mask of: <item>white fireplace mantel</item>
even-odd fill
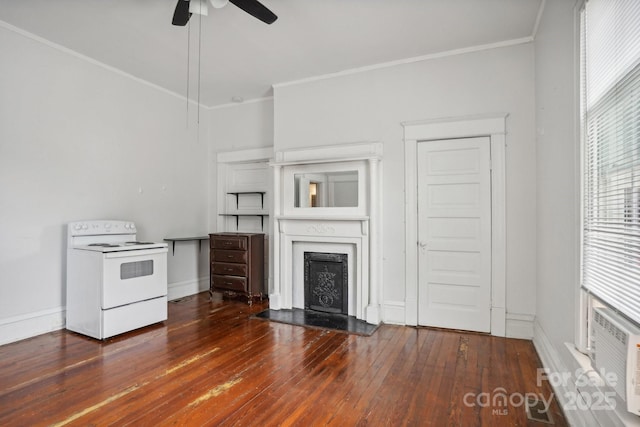
[[[269,296],[270,308],[276,310],[282,309],[301,308],[299,294],[303,292],[302,261],[304,249],[312,248],[315,252],[350,253],[349,268],[349,314],[373,324],[380,323],[381,265],[379,246],[380,232],[379,228],[380,172],[380,162],[382,155],[382,143],[359,143],[291,150],[276,153],[275,162],[271,164],[274,174],[274,184],[273,199],[274,203],[273,276],[273,285]],[[334,170],[351,169],[358,171],[358,205],[346,208],[335,207],[323,208],[296,207],[294,203],[293,186],[294,173],[304,169],[307,165]]]

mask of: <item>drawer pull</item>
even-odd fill
[[[227,258],[231,259],[235,257],[232,255],[227,255]]]

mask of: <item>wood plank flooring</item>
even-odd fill
[[[536,369],[541,365],[531,342],[455,331],[382,325],[371,337],[294,326],[249,318],[267,307],[266,302],[250,306],[240,301],[209,300],[207,292],[169,304],[169,321],[100,342],[68,331],[58,331],[0,347],[0,426],[130,425],[135,426],[170,425],[239,425],[262,426],[276,425],[395,426],[546,426],[550,425],[528,420],[520,396],[530,392],[549,400],[553,393],[546,381],[536,386]],[[554,399],[550,411],[556,426],[568,425]],[[507,396],[507,406],[501,406],[500,392]]]

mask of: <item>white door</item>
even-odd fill
[[[491,180],[490,139],[486,137],[420,142],[418,146],[418,242],[419,248],[418,321],[419,325],[486,332],[490,332],[491,302]]]

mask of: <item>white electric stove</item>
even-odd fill
[[[128,221],[100,220],[69,222],[67,237],[67,286],[66,329],[99,339],[103,339],[167,319],[167,243],[137,241],[135,223]]]

